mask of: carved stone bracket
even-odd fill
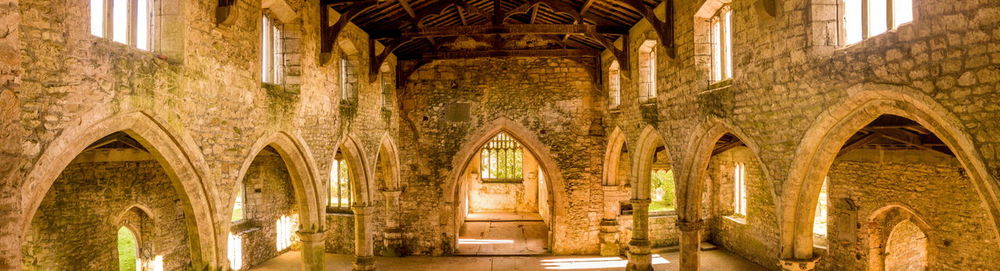
[[[646,6],[644,2],[640,0],[627,0],[624,2],[639,11],[651,24],[653,28],[657,33],[661,44],[666,50],[667,55],[672,58],[676,58],[676,51],[674,21],[675,14],[674,0],[665,0],[665,20],[659,20],[656,16],[654,12],[650,7]]]
[[[337,38],[342,31],[353,18],[367,10],[380,6],[378,1],[374,0],[366,0],[352,3],[333,25],[329,25],[330,9],[328,5],[321,5],[320,10],[320,31],[321,35],[320,54],[320,63],[324,65],[330,62]]]

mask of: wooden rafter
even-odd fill
[[[412,40],[411,38],[401,38],[390,40],[384,43],[384,49],[379,54],[375,54],[375,39],[369,39],[369,55],[374,57],[370,62],[369,71],[369,82],[374,82],[376,79],[382,65],[394,51],[402,45]]]
[[[343,29],[354,17],[365,11],[379,6],[377,0],[365,0],[363,1],[353,2],[333,25],[329,25],[329,7],[326,5],[322,5],[320,11],[321,40],[320,57],[321,63],[328,63],[331,58],[336,41]]]
[[[642,0],[624,0],[624,2],[633,8],[639,11],[647,21],[649,21],[659,37],[661,45],[666,49],[666,54],[672,58],[676,56],[676,47],[674,39],[674,0],[665,0],[665,20],[661,20],[657,18],[652,8],[648,7]]]
[[[573,17],[576,22],[582,22],[584,18],[579,11],[564,3],[551,0],[529,0],[529,1],[516,7],[513,9],[503,14],[501,18],[504,20],[511,16],[516,14],[527,13],[536,8],[540,4],[545,4],[550,7],[553,11],[567,14]]]
[[[503,24],[499,25],[476,25],[462,26],[430,27],[424,28],[420,31],[408,32],[401,32],[389,31],[372,33],[370,36],[374,39],[403,38],[447,37],[452,36],[474,36],[508,34],[511,35],[552,35],[561,34],[602,35],[623,35],[627,33],[628,29],[622,27],[602,26],[598,26],[586,24]]]
[[[583,49],[523,49],[517,50],[495,49],[494,50],[470,51],[429,52],[418,55],[406,56],[399,57],[407,60],[414,59],[434,60],[439,59],[460,59],[471,58],[494,57],[565,57],[569,58],[580,57],[595,57],[599,52],[595,50]]]
[[[628,54],[628,50],[618,49],[615,45],[613,40],[610,40],[600,35],[594,34],[589,34],[590,37],[600,42],[607,50],[611,52],[613,57],[618,61],[620,69],[622,76],[628,78],[630,75],[630,68]],[[622,36],[622,41],[628,41],[628,35],[626,34]]]

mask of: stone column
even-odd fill
[[[393,257],[398,257],[402,256],[402,251],[403,247],[402,240],[402,230],[399,224],[398,209],[398,204],[401,190],[386,190],[382,191],[384,197],[386,216],[386,228],[384,235],[384,240],[386,248],[386,256]]]
[[[375,270],[375,265],[373,253],[373,241],[371,231],[368,227],[369,223],[369,212],[371,207],[362,205],[351,206],[354,213],[355,235],[355,256],[356,258],[352,270],[357,271],[362,271]]]
[[[815,255],[812,259],[780,259],[779,262],[782,271],[810,271],[815,270],[818,261],[820,257]]]
[[[619,197],[619,187],[612,185],[603,185],[604,197],[604,210],[600,226],[599,238],[600,242],[600,256],[616,256],[620,255],[621,248],[618,242],[619,229],[618,231],[619,223],[617,217],[620,212]]]
[[[320,271],[325,269],[325,265],[324,261],[325,255],[325,232],[321,231],[317,232],[310,232],[298,231],[297,234],[300,240],[302,246],[302,250],[301,254],[303,263],[302,270],[309,271]]]
[[[649,231],[648,223],[649,219],[648,211],[648,207],[650,203],[650,199],[631,199],[633,210],[633,228],[631,241],[629,243],[628,265],[627,268],[628,271],[652,271],[651,244],[648,239]]]
[[[704,227],[704,221],[700,219],[693,221],[685,221],[677,220],[676,225],[681,232],[680,239],[680,253],[679,262],[680,270],[690,271],[699,270],[700,266],[700,261],[699,257],[701,238],[701,233]]]

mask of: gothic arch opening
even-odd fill
[[[233,211],[230,217],[229,257],[230,267],[235,270],[250,268],[291,250],[299,241],[296,233],[300,228],[300,213],[309,213],[303,206],[309,204],[298,200],[292,174],[287,160],[276,147],[268,145],[261,149],[256,155],[233,190]]]
[[[459,177],[459,203],[458,216],[459,230],[456,250],[456,254],[465,255],[526,255],[547,253],[551,248],[552,198],[551,185],[546,172],[533,151],[509,131],[501,130],[493,135],[474,152]]]
[[[186,269],[195,264],[192,255],[192,239],[188,226],[189,214],[185,212],[180,193],[165,166],[155,157],[160,153],[130,133],[115,132],[97,140],[86,147],[61,171],[44,196],[30,221],[22,249],[22,268],[30,270],[117,270],[121,268],[119,260],[122,255],[135,262],[125,265],[133,270],[165,270]]]

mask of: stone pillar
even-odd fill
[[[384,196],[386,219],[386,228],[383,239],[386,247],[386,255],[382,256],[397,257],[403,256],[402,249],[403,249],[402,238],[402,230],[399,223],[398,209],[398,204],[401,190],[386,190],[382,191]]]
[[[700,269],[700,261],[699,257],[701,238],[701,233],[704,227],[704,221],[700,219],[693,221],[685,221],[677,220],[676,225],[681,232],[680,239],[680,245],[679,270],[692,271]]]
[[[810,271],[815,270],[818,261],[820,257],[815,255],[812,259],[780,259],[779,262],[782,271]]]
[[[318,232],[310,232],[298,231],[297,234],[300,240],[302,246],[302,250],[301,254],[303,263],[302,270],[309,271],[320,271],[325,269],[325,265],[324,261],[325,257],[325,232],[322,231]]]
[[[369,223],[369,212],[371,207],[362,205],[351,206],[354,213],[355,235],[355,256],[356,258],[352,270],[357,271],[362,271],[375,270],[375,265],[373,253],[373,241],[371,231],[368,227]]]
[[[617,217],[620,212],[619,197],[619,187],[612,185],[603,185],[604,197],[604,210],[600,226],[599,238],[600,242],[600,256],[616,256],[620,255],[621,248],[618,242],[619,230],[618,231],[619,223]]]
[[[650,203],[650,199],[631,199],[633,210],[633,228],[631,241],[629,243],[628,265],[627,268],[628,271],[652,271],[651,244],[648,239],[649,231],[648,223],[649,219],[648,211],[648,207]]]

